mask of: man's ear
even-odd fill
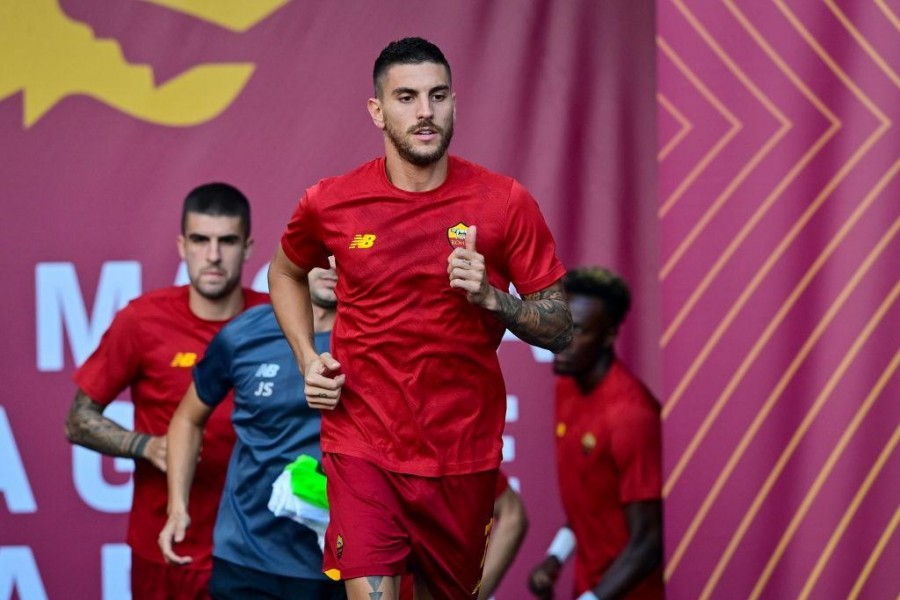
[[[185,246],[185,239],[184,235],[179,235],[176,239],[176,243],[180,258],[185,261],[185,253],[186,255]]]
[[[367,108],[374,123],[379,129],[384,130],[384,121],[381,103],[379,99],[373,97],[368,99],[367,104]]]
[[[245,242],[244,249],[244,261],[246,262],[251,256],[254,243],[254,238],[250,238]]]

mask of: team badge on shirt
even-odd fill
[[[469,226],[460,221],[459,223],[447,229],[447,234],[448,240],[452,248],[465,248],[465,241]]]
[[[344,545],[344,541],[342,536],[338,535],[336,539],[336,555],[339,560],[342,556]]]
[[[593,433],[589,432],[582,437],[581,442],[582,451],[587,454],[591,452],[596,446],[597,442],[596,438]]]

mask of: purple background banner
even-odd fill
[[[70,376],[96,343],[117,308],[139,293],[182,280],[175,245],[181,199],[201,181],[226,180],[244,189],[253,202],[255,247],[244,281],[259,288],[281,231],[304,187],[381,154],[382,140],[365,111],[374,57],[389,40],[417,34],[439,43],[453,65],[459,117],[452,152],[520,179],[538,199],[568,266],[601,262],[629,279],[636,299],[618,349],[664,402],[667,591],[669,598],[898,598],[899,404],[900,190],[900,5],[897,1],[677,0],[618,2],[529,0],[439,2],[258,0],[254,2],[7,0],[0,5],[0,183],[6,215],[0,226],[8,250],[3,261],[3,377],[9,386],[0,414],[0,598],[127,598],[128,554],[123,542],[130,492],[130,463],[72,448],[63,438],[62,423],[75,391]],[[526,598],[525,579],[563,519],[555,490],[551,377],[546,355],[512,339],[500,345],[510,398],[504,466],[520,485],[533,523],[525,544],[497,596],[503,600]],[[131,416],[126,398],[109,409],[127,425]]]
[[[900,403],[900,344],[900,265],[900,138],[896,129],[900,114],[900,6],[896,1],[666,0],[658,3],[659,202],[665,418],[667,586],[669,599],[744,598],[897,598],[900,588],[898,521],[900,517]]]
[[[547,1],[445,2],[261,0],[254,2],[7,0],[0,5],[0,183],[6,215],[0,230],[8,249],[2,265],[7,290],[0,297],[4,342],[2,376],[8,384],[0,415],[0,598],[128,598],[128,551],[122,544],[130,495],[130,464],[71,447],[63,438],[63,420],[75,391],[70,375],[93,348],[117,308],[139,293],[181,281],[175,244],[181,200],[189,188],[210,180],[226,180],[245,190],[253,205],[255,251],[246,268],[245,284],[263,285],[266,264],[301,191],[322,177],[340,173],[383,152],[382,142],[365,109],[374,57],[389,40],[416,34],[438,42],[452,63],[459,109],[453,153],[519,178],[537,198],[558,241],[565,264],[603,263],[620,270],[632,283],[637,303],[621,338],[621,353],[660,393],[658,263],[655,185],[654,18],[652,2]],[[517,341],[506,341],[500,351],[511,395],[505,452],[507,472],[518,480],[533,522],[527,541],[497,598],[526,598],[525,579],[563,519],[556,494],[553,462],[552,383],[546,357]],[[111,415],[129,424],[128,401],[110,407]]]

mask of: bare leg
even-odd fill
[[[421,577],[414,577],[414,596],[415,600],[434,600],[424,581]]]
[[[370,576],[351,579],[345,581],[348,600],[399,600],[400,576]]]

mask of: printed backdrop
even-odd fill
[[[540,202],[567,264],[607,262],[633,281],[638,302],[621,345],[631,364],[659,388],[656,259],[653,12],[651,1],[616,3],[502,0],[498,2],[241,0],[3,0],[0,4],[0,184],[6,216],[0,224],[8,249],[4,263],[2,379],[9,385],[0,410],[0,599],[128,598],[128,550],[122,545],[130,493],[130,461],[105,458],[67,444],[62,422],[74,394],[71,373],[91,351],[116,310],[136,294],[180,280],[175,246],[182,198],[202,181],[227,180],[245,191],[253,203],[255,248],[244,282],[260,287],[277,240],[303,189],[322,177],[341,173],[383,152],[383,143],[366,110],[374,58],[390,40],[417,34],[438,42],[452,62],[459,120],[452,152],[519,178]],[[526,597],[525,577],[563,520],[558,507],[552,456],[552,383],[546,358],[517,341],[501,345],[510,401],[505,468],[518,479],[533,519],[528,539],[498,597],[511,600]],[[130,405],[125,397],[109,413],[128,424]]]
[[[900,134],[900,4],[895,0],[666,0],[658,2],[659,210],[661,241],[662,352],[665,383],[667,585],[670,598],[836,598],[895,599],[900,592],[898,523],[900,519],[900,375],[900,265]]]
[[[174,244],[183,194],[198,183],[222,179],[243,188],[253,203],[256,246],[244,282],[259,288],[278,237],[303,187],[381,154],[383,142],[365,112],[374,57],[390,39],[419,34],[440,44],[453,64],[459,118],[452,152],[519,178],[539,200],[567,265],[602,263],[621,271],[631,283],[637,301],[619,340],[621,354],[664,400],[667,586],[669,598],[897,598],[900,508],[898,379],[900,182],[900,96],[900,4],[895,0],[669,0],[514,0],[445,2],[264,0],[4,0],[0,5],[0,185],[5,209],[2,313],[4,394],[0,413],[0,599],[128,598],[128,550],[122,543],[130,496],[130,461],[104,458],[66,443],[61,425],[74,393],[71,374],[93,348],[117,308],[143,291],[183,281]],[[499,349],[510,393],[504,466],[520,486],[532,519],[528,538],[497,596],[505,600],[527,598],[523,582],[562,520],[554,484],[551,376],[547,356],[511,339]],[[132,415],[126,396],[108,412],[127,425]],[[558,597],[568,597],[568,576]]]

